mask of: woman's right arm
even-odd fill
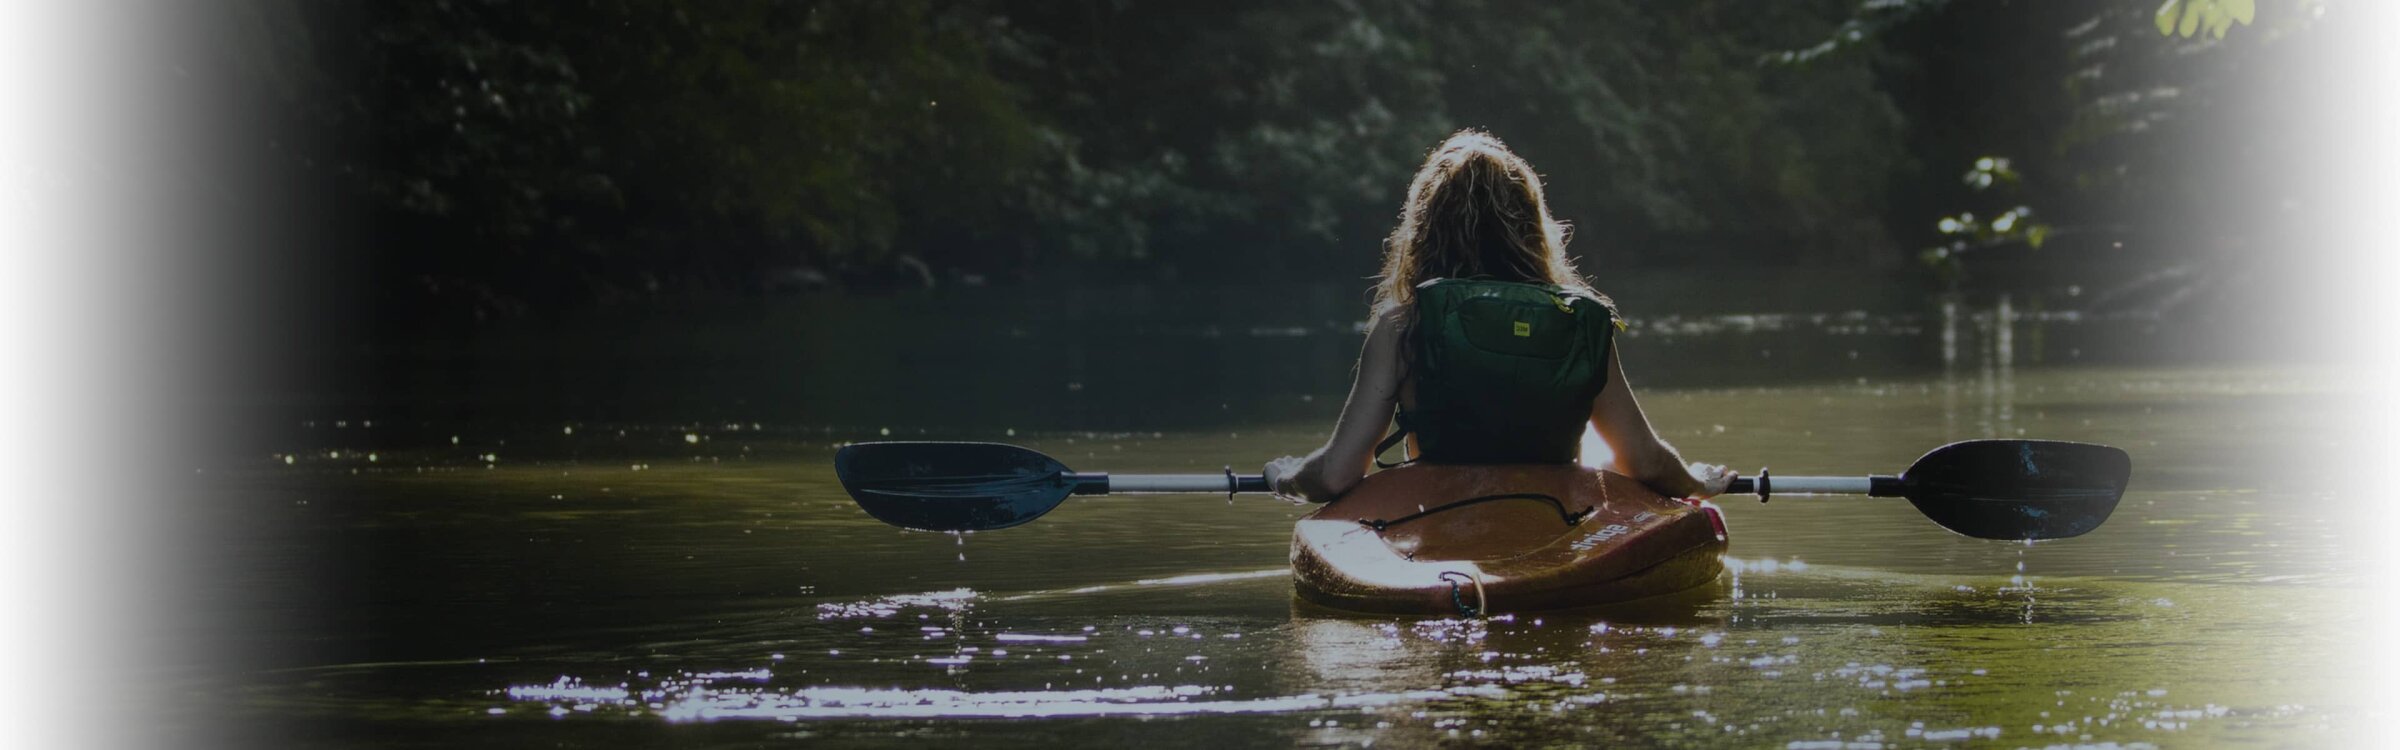
[[[1614,454],[1617,469],[1661,494],[1673,497],[1703,498],[1720,494],[1736,475],[1720,466],[1697,464],[1687,467],[1679,453],[1659,437],[1641,409],[1623,372],[1616,348],[1611,346],[1608,356],[1608,384],[1594,400],[1591,417],[1592,425]]]

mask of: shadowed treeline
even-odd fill
[[[1717,2],[1374,0],[1340,3],[915,2],[685,3],[603,0],[534,4],[454,0],[422,3],[251,3],[258,69],[284,106],[273,165],[327,230],[306,250],[372,298],[371,318],[402,327],[655,299],[708,299],[813,290],[1065,282],[1228,283],[1272,275],[1306,283],[1365,277],[1411,170],[1430,145],[1459,127],[1488,127],[1546,172],[1555,212],[1577,225],[1574,253],[1616,267],[1741,263],[1901,270],[1929,261],[1928,286],[1965,271],[1960,258],[1996,249],[2139,246],[2202,254],[2293,188],[2234,178],[2278,153],[2229,147],[2222,116],[2293,59],[2313,26],[2301,3],[2260,9],[2260,22],[2221,39],[2164,37],[2151,27],[2155,3]]]

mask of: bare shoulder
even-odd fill
[[[1397,338],[1413,320],[1414,316],[1410,307],[1403,305],[1378,310],[1371,315],[1367,333],[1370,339],[1380,337],[1388,339]]]
[[[1369,321],[1363,355],[1370,359],[1387,360],[1396,364],[1407,327],[1413,323],[1414,316],[1406,306],[1376,311]]]
[[[1360,374],[1370,376],[1365,379],[1372,382],[1396,381],[1404,358],[1402,341],[1406,327],[1413,318],[1405,307],[1376,311],[1371,317],[1359,361]]]

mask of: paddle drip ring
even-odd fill
[[[1480,578],[1474,575],[1459,571],[1444,571],[1437,577],[1451,585],[1450,592],[1453,604],[1461,617],[1481,618],[1485,615],[1487,602]],[[1462,579],[1471,585],[1476,597],[1476,603],[1472,608],[1468,607],[1463,598],[1460,582]]]

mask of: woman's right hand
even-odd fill
[[[1687,472],[1701,485],[1701,489],[1691,495],[1691,499],[1705,499],[1724,493],[1734,479],[1738,478],[1738,473],[1724,466],[1693,461],[1687,468]]]
[[[1270,493],[1276,497],[1297,503],[1306,502],[1306,498],[1299,490],[1295,480],[1304,462],[1300,457],[1286,456],[1270,461],[1264,466],[1263,474]]]

